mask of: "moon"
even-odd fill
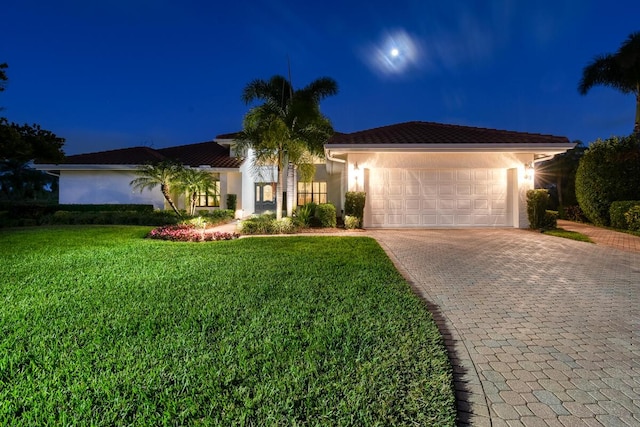
[[[392,48],[390,52],[390,54],[392,57],[396,57],[399,56],[400,53],[398,49],[396,48]]]

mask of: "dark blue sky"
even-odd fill
[[[340,94],[323,102],[322,109],[338,131],[349,132],[411,120],[429,121],[560,135],[589,142],[601,137],[630,134],[633,126],[635,98],[608,88],[596,88],[584,97],[576,89],[583,67],[597,54],[614,52],[630,33],[640,30],[640,4],[637,0],[603,1],[575,0],[347,1],[256,0],[252,1],[132,0],[93,1],[83,0],[5,0],[1,6],[0,61],[9,63],[7,88],[0,96],[1,114],[14,122],[36,123],[66,139],[65,152],[71,154],[140,145],[160,147],[206,141],[218,134],[238,131],[248,107],[239,100],[243,87],[252,79],[287,73],[287,56],[290,60],[293,85],[300,88],[319,76],[331,76],[339,83]]]

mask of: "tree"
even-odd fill
[[[559,211],[562,216],[564,207],[577,205],[577,201],[575,193],[575,177],[580,160],[586,148],[581,141],[574,141],[577,145],[572,149],[564,153],[556,155],[551,159],[541,163],[537,166],[536,176],[536,187],[548,189],[551,197],[550,208]]]
[[[8,81],[8,78],[4,69],[8,68],[8,64],[7,63],[4,63],[0,64],[0,92],[4,91],[5,87],[6,81]]]
[[[620,47],[616,53],[596,56],[594,60],[583,69],[583,74],[578,87],[579,92],[584,96],[593,86],[600,85],[609,86],[625,94],[631,93],[635,94],[636,102],[635,120],[633,133],[640,136],[640,32],[636,32],[629,35],[627,39]]]
[[[337,94],[338,88],[335,80],[325,77],[315,80],[301,90],[295,90],[287,79],[277,74],[267,81],[259,79],[252,81],[243,89],[242,100],[248,105],[255,101],[263,101],[263,103],[250,109],[243,121],[243,130],[235,141],[238,151],[249,149],[254,150],[254,167],[258,169],[268,165],[275,166],[277,171],[276,206],[276,215],[279,220],[282,216],[282,200],[285,178],[292,178],[285,171],[290,165],[299,171],[303,180],[311,180],[315,170],[313,163],[314,156],[323,157],[323,145],[333,133],[333,129],[328,118],[321,114],[319,106],[320,101],[329,96]],[[287,214],[291,215],[293,202],[287,205]]]
[[[146,189],[152,190],[159,186],[164,198],[178,216],[182,216],[171,197],[171,188],[176,179],[181,172],[182,166],[173,162],[165,161],[154,164],[149,164],[139,167],[136,173],[139,176],[130,182],[133,189],[141,192]]]
[[[197,204],[198,196],[204,194],[209,195],[217,199],[219,196],[217,181],[212,174],[206,171],[190,168],[184,168],[178,172],[175,178],[175,186],[176,190],[187,193],[190,207],[189,213],[191,216],[195,215],[195,211]]]
[[[51,162],[58,162],[64,159],[65,156],[62,148],[66,139],[58,137],[50,131],[42,129],[39,125],[35,124],[31,125],[19,125],[15,123],[9,123],[6,118],[0,118],[0,160],[10,160],[24,162],[35,160]]]
[[[619,201],[640,200],[640,136],[632,135],[624,138],[614,137],[604,140],[598,140],[590,145],[581,158],[576,175],[576,196],[582,210],[589,220],[597,225],[609,225],[609,210],[612,202]]]

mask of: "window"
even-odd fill
[[[219,198],[220,190],[220,181],[215,182],[215,187],[210,194],[198,194],[197,199],[197,207],[220,207],[220,196]]]
[[[297,194],[297,203],[299,207],[307,203],[312,202],[319,204],[327,203],[327,182],[298,182]]]

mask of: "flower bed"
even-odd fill
[[[190,242],[230,240],[239,238],[239,233],[219,232],[210,232],[203,228],[197,228],[196,226],[189,224],[179,224],[159,227],[152,230],[147,234],[147,238],[164,240]]]

